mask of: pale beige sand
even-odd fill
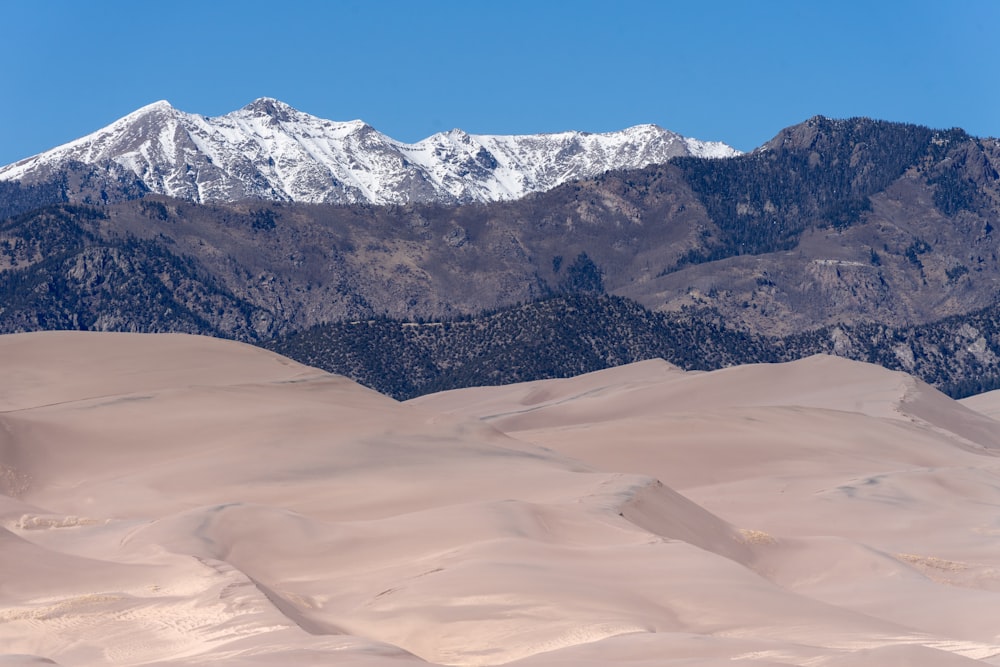
[[[828,358],[691,375],[655,361],[567,380],[451,392],[400,404],[349,382],[246,345],[188,336],[51,333],[0,337],[0,665],[411,665],[432,663],[455,665],[1000,665],[1000,437],[993,421],[898,373]]]
[[[1000,390],[994,390],[988,392],[962,399],[958,402],[969,408],[996,420],[1000,419]]]

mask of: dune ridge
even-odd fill
[[[355,384],[253,347],[194,336],[53,332],[0,337],[0,614],[0,664],[27,665],[440,665],[1000,665],[1000,631],[989,611],[1000,608],[1000,525],[993,509],[1000,504],[1000,437],[990,417],[944,397],[908,376],[829,357],[692,374],[655,360],[570,379],[448,392],[401,404]]]

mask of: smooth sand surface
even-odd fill
[[[708,665],[953,666],[1000,663],[1000,427],[981,406],[955,402],[908,376],[831,357],[689,374],[657,360],[564,380],[446,392],[401,404],[348,381],[249,346],[195,336],[66,333],[0,335],[0,665],[364,665]]]
[[[962,399],[958,402],[971,409],[979,412],[994,419],[1000,419],[1000,390],[995,390]]]

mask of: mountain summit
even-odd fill
[[[236,111],[213,118],[178,111],[164,100],[145,106],[90,135],[0,169],[0,180],[37,184],[58,180],[71,171],[91,182],[116,183],[197,202],[218,203],[252,199],[314,203],[367,203],[380,204],[420,202],[455,203],[513,200],[573,180],[594,176],[608,170],[639,168],[678,156],[731,157],[739,152],[724,144],[687,138],[651,124],[603,134],[576,132],[530,135],[472,135],[457,129],[437,134],[412,144],[396,141],[359,120],[344,122],[330,121],[306,114],[274,98],[261,98]]]

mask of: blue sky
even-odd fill
[[[996,65],[1000,32],[1000,0],[845,0],[822,2],[774,0],[619,1],[311,1],[231,1],[9,0],[3,6],[0,43],[6,56],[0,72],[0,164],[7,164],[94,131],[145,104],[164,99],[183,111],[212,116],[232,111],[261,96],[276,97],[307,113],[334,120],[362,119],[396,139],[410,142],[456,126],[473,133],[513,134],[578,130],[602,132],[650,122],[695,138],[724,141],[745,151],[757,147],[783,128],[818,114],[834,117],[864,116],[942,127],[961,127],[978,136],[1000,136],[1000,74]]]

